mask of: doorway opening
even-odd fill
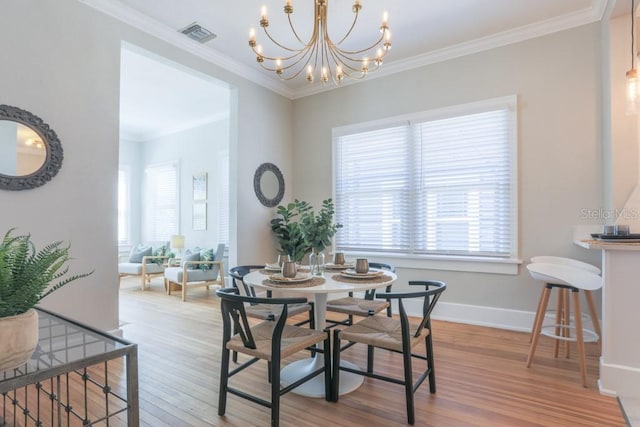
[[[118,250],[121,263],[126,261],[139,245],[156,247],[167,243],[173,255],[177,256],[187,248],[216,248],[219,243],[229,244],[230,213],[230,158],[232,89],[228,84],[132,45],[123,43],[121,51],[119,168],[118,181]],[[182,242],[182,247],[171,247],[171,241]]]

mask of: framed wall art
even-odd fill
[[[193,201],[207,201],[207,172],[200,172],[202,173],[197,173],[193,175]]]

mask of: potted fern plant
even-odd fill
[[[38,340],[38,315],[34,308],[41,300],[72,281],[88,276],[94,272],[75,275],[68,275],[69,246],[64,246],[62,242],[53,242],[38,251],[28,235],[13,235],[14,229],[10,229],[5,235],[0,245],[0,371],[14,368],[24,363],[34,351]]]

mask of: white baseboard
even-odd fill
[[[475,325],[524,332],[530,332],[535,318],[535,312],[502,308],[443,302],[439,301],[432,314],[432,319]],[[405,307],[410,316],[421,316],[422,306],[420,300],[406,300]],[[588,329],[592,329],[591,321],[585,321],[584,327]],[[397,307],[393,307],[394,313],[397,313]],[[545,324],[554,322],[545,321]]]
[[[108,330],[107,333],[118,337],[123,337],[123,332],[121,328],[117,328],[119,329]]]
[[[531,312],[509,309],[442,302],[438,302],[432,314],[433,319],[490,327],[517,331],[530,332],[533,324],[535,313]]]
[[[455,303],[438,302],[432,314],[432,319],[482,326],[525,332],[530,331],[533,324],[535,313],[526,311]],[[415,300],[410,301],[408,299],[405,303],[405,308],[410,316],[421,316],[422,306],[421,301]],[[397,313],[397,307],[394,307],[394,313]]]
[[[607,363],[601,356],[600,361],[600,372],[599,387],[602,394],[622,396],[630,398],[640,399],[640,395],[638,395],[638,389],[637,384],[640,384],[640,369],[630,367],[611,363]]]

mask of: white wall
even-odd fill
[[[626,111],[626,72],[631,69],[631,22],[630,13],[610,20],[610,66],[611,78],[609,87],[611,92],[611,108],[610,112],[611,128],[611,187],[606,189],[612,196],[613,209],[621,210],[639,181],[638,174],[640,149],[638,143],[638,116],[627,116]],[[635,227],[637,227],[640,218],[635,218]],[[632,228],[632,232],[640,232],[640,229],[636,230]]]
[[[519,101],[519,219],[520,257],[524,260],[543,254],[573,257],[595,264],[600,264],[598,255],[577,247],[571,242],[573,224],[590,223],[581,219],[581,209],[596,209],[601,206],[602,182],[602,147],[600,139],[600,25],[593,24],[567,31],[377,79],[300,99],[294,101],[294,167],[295,197],[317,204],[332,194],[331,129],[335,127],[513,94],[517,94]],[[514,310],[534,311],[541,290],[522,267],[518,276],[415,269],[399,269],[398,287],[402,288],[407,280],[436,279],[447,281],[448,288],[443,298],[444,302]]]
[[[0,173],[7,175],[17,175],[18,164],[17,137],[17,132],[18,124],[15,122],[4,121],[0,121],[0,149],[3,154],[0,158]]]
[[[291,140],[291,101],[117,21],[75,0],[4,0],[0,17],[0,102],[28,110],[39,116],[57,132],[64,150],[62,169],[52,181],[37,189],[18,192],[0,191],[0,229],[5,230],[15,226],[24,232],[31,232],[35,241],[40,244],[56,240],[70,241],[73,258],[72,271],[81,272],[96,269],[91,277],[69,285],[47,299],[45,306],[68,316],[104,329],[116,329],[118,324],[117,248],[116,233],[119,114],[119,63],[121,42],[125,41],[229,83],[233,91],[231,145],[232,229],[239,229],[230,238],[230,264],[260,262],[274,247],[268,224],[274,210],[261,207],[253,192],[252,179],[255,168],[265,161],[273,161],[281,167],[289,185],[292,177]],[[290,184],[285,197],[291,198]]]
[[[129,246],[135,245],[141,241],[141,216],[139,213],[142,209],[142,184],[143,170],[141,166],[141,152],[142,147],[139,142],[122,139],[119,142],[119,166],[128,170],[130,183],[129,203],[131,215],[130,216],[130,237]],[[130,251],[130,247],[126,247],[121,250],[125,252]]]

